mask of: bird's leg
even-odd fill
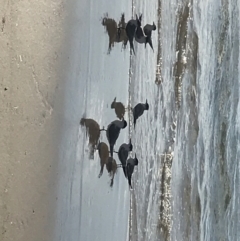
[[[100,132],[102,131],[106,131],[108,130],[104,129],[104,125],[103,128],[99,130]]]
[[[116,28],[119,30],[120,29],[126,29],[124,27],[120,26]]]
[[[131,111],[133,108],[129,105],[124,109],[127,111]]]
[[[117,37],[118,41],[119,41],[121,34],[121,29],[126,29],[124,27],[120,26],[118,27],[117,28]]]

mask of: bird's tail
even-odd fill
[[[134,116],[134,130],[135,128],[136,122],[136,118]]]
[[[125,166],[121,167],[123,168],[123,171],[126,178],[127,178],[127,174],[126,167]]]
[[[110,145],[110,152],[112,158],[113,156],[113,150],[114,146],[112,145]]]
[[[131,181],[131,177],[128,177],[128,183],[130,188],[132,189]]]
[[[132,50],[135,56],[134,44],[133,46],[133,41],[129,41],[130,45],[130,47]]]

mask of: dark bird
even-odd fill
[[[118,139],[121,129],[123,129],[127,126],[127,122],[123,119],[120,121],[121,120],[116,120],[112,122],[108,125],[107,130],[103,129],[100,130],[102,131],[106,131],[106,135],[110,146],[110,153],[112,158],[113,156],[113,149],[117,139]]]
[[[142,114],[143,114],[144,110],[148,110],[149,108],[149,106],[146,99],[146,103],[139,103],[134,107],[132,111],[133,111],[134,123],[134,127],[135,129],[136,121]]]
[[[133,41],[135,37],[135,35],[137,31],[141,32],[142,31],[143,33],[143,30],[141,26],[141,21],[142,15],[140,15],[139,19],[138,17],[136,13],[136,19],[129,20],[125,28],[126,34],[128,38],[130,44],[130,48],[133,52],[135,56],[134,44],[133,46]],[[122,27],[118,27],[118,35],[120,35],[121,31],[121,29],[125,29]]]
[[[130,151],[132,151],[133,147],[131,142],[131,138],[129,141],[129,144],[123,143],[120,147],[117,153],[118,155],[118,157],[121,163],[121,167],[122,166],[125,177],[127,178],[126,169],[127,159]]]
[[[134,167],[138,165],[138,160],[136,156],[136,155],[135,153],[135,158],[133,159],[134,158],[129,158],[127,161],[126,171],[128,180],[128,183],[131,189],[132,189],[131,181],[132,175],[134,171]]]
[[[86,128],[86,135],[90,136],[89,137],[90,156],[90,159],[93,159],[94,157],[94,150],[98,149],[97,148],[98,143],[100,135],[100,127],[98,123],[94,120],[89,118],[81,118],[80,123],[81,126],[85,126]]]
[[[147,23],[144,27],[142,32],[142,28],[138,28],[135,35],[135,39],[138,43],[142,44],[143,42],[145,45],[145,49],[148,42],[148,44],[149,44],[153,51],[154,51],[152,43],[152,37],[151,39],[152,34],[153,33],[151,32],[156,30],[156,26],[154,22],[153,21],[153,25],[148,24]]]
[[[111,108],[116,110],[115,111],[115,112],[118,118],[121,120],[124,118],[125,110],[125,108],[123,104],[121,103],[123,102],[116,102],[116,97],[115,97],[111,105]]]

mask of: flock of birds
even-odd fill
[[[86,127],[86,134],[89,138],[90,152],[90,158],[93,159],[94,157],[94,151],[97,150],[99,154],[101,169],[99,175],[101,177],[105,164],[108,173],[112,176],[110,186],[113,186],[114,175],[117,169],[118,168],[122,168],[125,177],[127,178],[129,186],[132,190],[132,185],[131,181],[132,175],[134,171],[134,167],[138,165],[138,160],[136,154],[134,158],[130,157],[128,159],[129,153],[134,149],[130,138],[129,143],[125,143],[121,144],[118,151],[113,150],[122,129],[124,129],[127,127],[127,123],[124,117],[126,108],[124,106],[121,102],[116,102],[116,97],[110,107],[115,110],[116,115],[118,119],[111,122],[107,127],[107,129],[103,128],[101,130],[99,124],[95,120],[88,118],[82,118],[80,122],[81,125]],[[145,48],[148,42],[153,50],[151,35],[152,31],[157,29],[156,28],[155,24],[152,25],[148,24],[142,28],[141,23],[142,19],[142,15],[138,18],[137,14],[135,19],[131,19],[125,26],[121,26],[117,28],[116,35],[116,39],[120,38],[121,33],[122,33],[124,29],[127,36],[130,44],[130,48],[135,55],[135,52],[133,43],[134,39],[139,43],[145,43]],[[149,105],[146,99],[146,103],[139,103],[133,108],[131,108],[133,118],[134,130],[135,128],[137,119],[143,115],[144,111],[149,109]],[[109,146],[104,142],[99,141],[101,131],[105,131]],[[117,164],[113,157],[113,153],[117,153],[120,164]]]
[[[136,19],[133,19],[129,21],[128,22],[126,26],[126,27],[121,26],[116,29],[118,29],[117,38],[120,38],[121,33],[121,29],[124,29],[128,38],[130,44],[130,48],[133,52],[135,55],[134,45],[133,43],[135,38],[135,41],[141,44],[144,43],[146,48],[147,42],[154,51],[151,38],[152,32],[156,30],[156,26],[154,22],[153,22],[152,26],[151,24],[146,24],[143,28],[141,25],[142,18],[142,14],[141,14],[138,19],[138,15],[136,13]]]
[[[156,26],[154,22],[152,23],[154,24],[147,24],[143,27],[141,26],[142,16],[141,14],[139,18],[136,14],[136,19],[132,19],[126,23],[125,20],[125,14],[123,13],[122,12],[120,21],[118,23],[113,19],[108,17],[107,13],[104,18],[102,20],[102,25],[104,26],[109,37],[108,55],[115,43],[123,43],[123,47],[125,50],[128,42],[129,40],[130,44],[130,49],[134,51],[132,52],[135,54],[134,46],[133,44],[134,40],[138,43],[143,44],[144,42],[145,46],[145,48],[148,43],[153,50],[152,39],[151,40],[152,32],[156,30]]]

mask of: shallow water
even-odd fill
[[[128,99],[128,83],[129,51],[121,51],[121,44],[116,44],[109,55],[108,52],[108,37],[101,22],[106,12],[115,19],[119,20],[123,11],[127,17],[130,13],[127,1],[117,2],[118,6],[116,10],[116,2],[108,1],[79,1],[72,4],[67,25],[71,24],[72,28],[66,29],[70,48],[66,50],[66,64],[68,71],[66,72],[65,111],[60,115],[64,120],[62,144],[60,148],[59,179],[60,187],[58,193],[58,205],[56,217],[57,221],[56,230],[56,240],[113,240],[116,236],[120,240],[125,240],[128,232],[129,194],[128,185],[119,171],[115,176],[113,188],[109,188],[110,178],[105,168],[102,177],[98,178],[100,163],[97,151],[93,160],[89,160],[88,140],[85,135],[85,129],[80,126],[79,122],[82,117],[91,118],[97,121],[101,127],[106,126],[112,121],[118,118],[110,107],[114,97],[126,104]],[[118,145],[127,140],[128,134],[127,129],[122,131],[118,141]],[[101,141],[107,142],[106,135],[102,132]]]
[[[60,183],[56,233],[56,240],[128,240],[128,217],[130,206],[130,240],[237,240],[239,236],[239,169],[238,161],[240,153],[239,140],[239,21],[239,3],[235,1],[161,1],[161,25],[160,36],[154,31],[152,35],[154,51],[148,46],[135,44],[136,56],[131,56],[130,81],[128,76],[130,63],[129,54],[129,44],[124,52],[120,43],[115,44],[108,54],[109,38],[101,20],[108,12],[108,17],[120,22],[121,13],[125,13],[125,19],[129,20],[131,16],[131,3],[127,1],[100,1],[96,4],[92,1],[75,2],[73,14],[68,20],[74,26],[69,31],[69,55],[66,91],[65,111],[63,114],[65,122],[62,145],[60,149],[61,160],[59,167]],[[130,134],[139,163],[133,175],[133,183],[134,191],[130,192],[120,169],[115,178],[113,188],[109,187],[110,179],[105,169],[102,177],[98,178],[100,168],[98,155],[96,152],[94,160],[90,160],[84,128],[79,127],[79,121],[82,116],[95,119],[101,126],[106,126],[116,118],[114,111],[109,108],[114,97],[126,104],[130,101],[131,106],[148,99],[150,109],[137,121],[136,130],[130,129]],[[171,189],[171,216],[165,217],[165,212],[160,213],[164,187],[163,180],[164,161],[161,155],[169,151],[169,147],[173,151]],[[135,13],[143,12],[143,23],[158,23],[158,1],[151,0],[147,2],[133,2]],[[161,84],[155,85],[156,77],[159,37],[161,46]],[[121,132],[116,149],[123,142],[127,142],[129,133],[126,129]],[[171,221],[169,227],[162,222],[166,219]],[[101,140],[106,141],[105,133],[101,133]],[[160,228],[165,227],[165,231]]]

